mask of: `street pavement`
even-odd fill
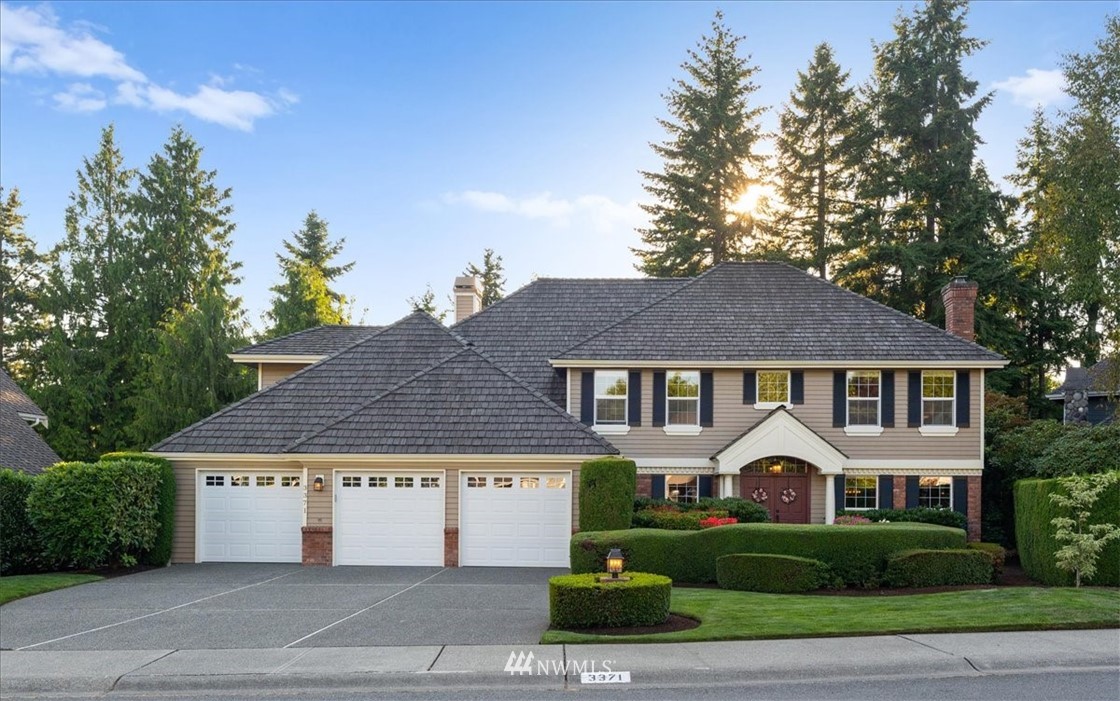
[[[444,696],[482,688],[535,694],[560,690],[680,689],[738,687],[781,680],[791,684],[876,679],[987,677],[991,675],[1086,672],[1114,674],[1120,691],[1120,629],[1102,630],[913,635],[671,644],[543,645],[452,645],[196,650],[0,650],[0,695],[103,693],[142,695],[268,693],[374,691],[382,695],[396,691]],[[593,684],[582,678],[582,671],[629,673],[629,682]],[[897,697],[907,698],[902,685]],[[519,671],[507,671],[513,663]]]

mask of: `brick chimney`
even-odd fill
[[[945,312],[945,324],[946,330],[955,335],[969,341],[975,341],[975,304],[978,293],[978,283],[969,280],[963,276],[956,276],[941,291]]]
[[[480,281],[474,276],[462,276],[455,279],[454,287],[455,309],[455,322],[457,323],[476,313],[481,310],[481,295],[482,291]]]

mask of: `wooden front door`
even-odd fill
[[[778,474],[774,475],[743,472],[740,477],[741,498],[755,502],[769,509],[772,523],[809,523],[809,495],[807,474]]]

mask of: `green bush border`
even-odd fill
[[[716,560],[717,582],[722,589],[771,593],[799,593],[817,590],[827,585],[831,581],[830,568],[825,563],[814,559],[783,555],[740,553],[721,556]]]
[[[993,575],[992,555],[982,550],[967,548],[963,549],[928,550],[918,549],[899,552],[889,557],[883,579],[889,587],[912,588],[988,584],[992,583]]]
[[[631,460],[611,456],[582,462],[579,474],[579,527],[581,531],[590,531],[624,529],[630,526],[632,506],[636,492],[636,463]]]
[[[159,492],[159,502],[156,515],[159,527],[153,546],[141,555],[140,561],[146,564],[157,566],[166,566],[170,561],[173,547],[176,493],[177,486],[173,466],[169,460],[143,453],[127,452],[112,452],[101,455],[99,462],[107,462],[125,460],[141,461],[157,465],[161,473]]]
[[[598,573],[563,575],[549,578],[550,623],[554,629],[576,629],[606,627],[653,626],[663,623],[668,619],[672,586],[672,581],[664,576],[638,572],[627,572],[622,575],[630,581],[600,582],[599,578],[606,575]]]
[[[49,568],[48,560],[43,554],[43,544],[39,533],[28,516],[27,501],[35,482],[34,475],[8,468],[0,468],[0,576],[39,572]]]

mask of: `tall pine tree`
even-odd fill
[[[284,281],[271,288],[273,295],[271,307],[264,315],[270,324],[265,337],[273,338],[321,325],[350,323],[349,299],[329,287],[333,281],[353,268],[354,262],[332,266],[333,260],[342,250],[346,239],[331,241],[329,237],[328,224],[312,210],[306,217],[302,228],[293,234],[293,241],[284,240],[283,245],[289,255],[276,254]]]
[[[491,248],[485,248],[483,254],[482,267],[478,266],[469,262],[463,274],[477,278],[482,286],[481,307],[485,308],[503,298],[505,281],[502,256],[495,254]]]
[[[687,77],[676,80],[665,97],[671,118],[657,120],[670,136],[665,143],[651,145],[655,153],[664,160],[663,172],[642,172],[645,189],[657,202],[642,206],[650,217],[650,227],[639,231],[645,247],[633,249],[640,260],[638,268],[650,276],[693,276],[720,262],[744,258],[754,223],[750,215],[735,210],[735,204],[752,183],[751,171],[760,167],[763,161],[755,150],[762,133],[757,121],[764,108],[750,106],[750,97],[759,87],[751,81],[757,70],[748,56],[739,56],[739,47],[744,37],[731,34],[720,11],[716,13],[711,35],[703,37],[695,50],[688,50],[689,60],[682,65]]]
[[[45,337],[47,329],[46,320],[42,310],[42,298],[49,256],[38,251],[34,241],[25,231],[25,218],[21,211],[22,204],[18,189],[9,190],[6,197],[0,187],[0,362],[12,377],[22,385],[30,385],[34,377],[35,354]]]

